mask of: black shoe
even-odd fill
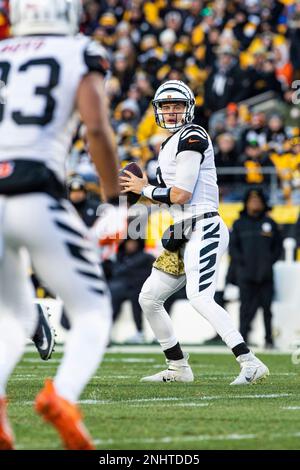
[[[274,344],[273,341],[266,341],[264,348],[264,349],[268,350],[272,350],[276,349]]]
[[[224,343],[220,336],[218,335],[215,336],[207,340],[202,343],[202,346],[220,346],[224,345]]]
[[[50,324],[48,318],[48,314],[45,308],[38,304],[37,303],[38,313],[39,313],[38,320],[38,325],[35,334],[32,339],[39,353],[42,360],[46,360],[50,359],[53,351],[54,351],[55,341],[55,332],[53,328]]]

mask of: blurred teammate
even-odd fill
[[[103,86],[103,79],[108,65],[105,52],[102,47],[83,36],[76,36],[81,12],[80,0],[10,0],[10,11],[14,38],[0,42],[0,79],[6,84],[6,102],[0,105],[0,340],[1,349],[0,386],[0,449],[13,449],[13,437],[7,422],[5,395],[6,384],[15,366],[24,352],[25,337],[31,337],[37,322],[37,312],[32,304],[33,294],[23,256],[24,248],[28,251],[38,277],[53,293],[61,298],[72,323],[72,328],[66,344],[64,357],[54,380],[48,380],[36,399],[35,408],[42,416],[56,427],[67,449],[92,449],[94,444],[84,426],[78,409],[75,403],[98,366],[107,343],[111,320],[111,305],[107,287],[97,262],[97,257],[87,236],[87,229],[69,202],[64,198],[65,162],[76,120],[76,107],[86,125],[91,154],[101,178],[108,201],[114,203],[119,193],[117,164]]]
[[[189,382],[193,381],[193,374],[188,362],[188,355],[183,353],[175,334],[171,320],[164,307],[164,302],[174,293],[186,285],[187,298],[196,311],[209,321],[236,357],[241,367],[241,372],[231,385],[250,384],[269,374],[268,369],[248,348],[228,313],[214,301],[218,269],[221,258],[228,245],[229,237],[228,230],[218,213],[218,190],[213,148],[210,138],[204,128],[193,124],[195,98],[191,90],[181,81],[173,80],[165,83],[158,88],[153,103],[157,125],[169,130],[171,136],[162,144],[159,156],[158,180],[161,186],[157,187],[148,184],[146,178],[140,179],[129,173],[127,178],[121,179],[125,192],[130,191],[142,194],[153,201],[169,205],[175,223],[163,244],[168,251],[180,253],[184,262],[184,270],[182,275],[168,274],[164,266],[170,265],[168,252],[165,256],[165,264],[161,259],[161,270],[154,267],[150,276],[145,283],[140,294],[140,304],[164,352],[169,367],[165,370],[141,380],[151,382],[166,382],[170,381]]]

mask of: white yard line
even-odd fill
[[[235,441],[252,440],[260,437],[260,434],[243,434],[234,433],[228,434],[207,435],[203,434],[191,436],[167,436],[160,438],[159,437],[139,438],[102,439],[94,439],[95,446],[104,446],[128,444],[138,445],[147,444],[168,444],[188,442],[199,442],[222,441]],[[293,433],[269,433],[265,439],[267,441],[280,438],[300,438],[300,432],[295,432]],[[47,444],[47,449],[57,448],[57,445]],[[21,444],[17,444],[17,449],[21,450],[25,449],[25,446]],[[135,445],[131,448],[135,449]]]
[[[54,364],[59,364],[61,361],[61,359],[51,358],[51,359],[47,361],[43,361],[37,357],[37,358],[26,358],[22,359],[22,362],[29,363],[34,363],[32,364],[38,363],[42,365],[43,366],[50,366]]]
[[[113,405],[145,403],[152,404],[156,404],[159,402],[174,402],[178,401],[182,402],[184,400],[190,399],[194,402],[199,401],[199,402],[204,401],[222,400],[235,399],[273,399],[291,396],[293,394],[285,393],[280,394],[265,394],[243,395],[218,395],[212,396],[194,397],[185,397],[181,398],[177,397],[166,397],[144,398],[138,399],[118,400],[109,400],[87,399],[78,401],[79,404],[94,405]],[[31,401],[25,401],[21,402],[17,404],[30,405],[34,402]]]
[[[135,353],[140,354],[162,354],[161,347],[158,345],[121,345],[114,345],[107,349],[108,354],[120,353],[125,354],[131,354]],[[230,350],[225,346],[206,346],[188,345],[184,345],[184,350],[189,353],[218,354],[232,354]],[[267,351],[261,348],[253,348],[254,352],[259,354],[263,353],[273,355],[282,355],[291,354],[292,350],[285,350],[281,351],[277,350],[272,351],[268,350]],[[31,352],[36,352],[35,346],[29,343],[26,347],[26,351]],[[59,344],[55,346],[55,351],[60,353],[64,351],[64,346]]]
[[[156,362],[156,360],[152,358],[113,358],[105,357],[103,361],[103,362],[114,363],[119,363],[117,362],[124,363],[152,363]]]
[[[115,358],[105,357],[103,361],[105,363],[155,363],[156,361],[155,359],[151,358],[138,358],[134,357],[122,358]],[[61,362],[61,359],[53,358],[47,361],[42,361],[41,359],[37,358],[27,358],[25,357],[22,361],[22,362],[29,363],[34,363],[32,364],[39,363],[45,366],[47,365],[50,366],[53,364],[57,364]]]
[[[226,435],[214,435],[216,436],[208,435],[180,436],[173,437],[169,436],[166,436],[162,438],[152,438],[136,439],[132,438],[118,439],[105,439],[107,440],[97,439],[94,441],[96,445],[110,445],[123,443],[126,444],[155,444],[159,443],[166,444],[173,443],[194,442],[211,441],[242,440],[253,439],[257,437],[256,434],[228,434]]]
[[[263,394],[243,395],[226,395],[201,397],[202,400],[213,400],[224,399],[222,400],[231,399],[272,399],[291,396],[293,394],[289,393],[280,393],[276,394]]]
[[[188,442],[227,441],[250,440],[257,438],[259,438],[259,434],[242,434],[235,433],[231,434],[207,435],[181,436],[176,436],[174,437],[168,436],[161,438],[153,438],[155,437],[140,439],[129,438],[121,439],[96,439],[94,444],[103,446],[121,444],[167,444]],[[284,434],[286,433],[280,433],[268,434],[267,440],[278,438],[282,438],[291,437],[300,438],[300,432]]]
[[[139,378],[136,374],[126,375],[115,375],[111,374],[107,375],[108,374],[104,374],[100,376],[93,376],[91,380],[96,379],[117,379],[129,379],[134,380],[135,383]]]
[[[281,409],[286,410],[300,410],[300,406],[284,406],[286,407],[281,407]]]
[[[163,405],[164,409],[166,407],[185,407],[183,408],[190,407],[195,407],[199,408],[211,406],[211,404],[209,403],[197,403],[193,402],[173,403],[169,403],[163,402],[165,403],[156,403],[156,405],[154,406]],[[150,405],[141,403],[139,404],[131,404],[130,407],[137,408],[145,408]]]

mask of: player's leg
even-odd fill
[[[242,370],[240,376],[232,383],[236,385],[252,383],[256,381],[260,378],[268,374],[268,370],[266,366],[254,356],[245,343],[243,338],[235,326],[229,314],[219,305],[214,300],[219,263],[228,245],[229,236],[227,227],[219,216],[215,218],[199,222],[190,240],[185,246],[184,259],[187,282],[186,286],[188,299],[192,305],[203,317],[207,319],[234,354],[241,366]]]
[[[176,277],[153,268],[151,274],[145,282],[139,296],[139,301],[143,311],[153,331],[164,352],[175,347],[178,342],[174,329],[173,324],[169,316],[164,307],[164,302],[175,292],[185,285],[185,276]]]
[[[139,297],[139,302],[154,333],[164,352],[168,365],[168,369],[152,376],[146,377],[142,381],[157,381],[161,382],[172,381],[180,381],[187,382],[193,380],[193,375],[187,361],[188,357],[182,351],[175,333],[173,324],[169,316],[164,307],[164,301],[186,284],[185,276],[176,277],[153,268],[152,273],[144,284]]]
[[[13,435],[9,425],[6,413],[6,386],[10,376],[25,350],[26,338],[31,337],[36,326],[37,318],[37,310],[33,303],[33,293],[31,284],[28,277],[28,267],[19,248],[5,243],[5,247],[0,258],[0,449],[13,449]]]
[[[74,404],[100,363],[107,344],[111,320],[111,309],[109,292],[99,267],[96,253],[87,237],[86,228],[70,205],[65,201],[60,203],[46,195],[30,195],[22,205],[23,217],[27,221],[28,229],[22,239],[29,251],[37,275],[48,288],[62,299],[72,327],[66,343],[64,356],[53,383],[48,381],[45,388],[37,397],[36,407],[39,412],[58,429],[67,448],[87,449],[92,447],[90,439],[82,424],[78,410]]]

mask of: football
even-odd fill
[[[123,168],[122,168],[119,174],[119,176],[125,176],[127,175],[123,172],[126,170],[132,173],[136,176],[142,179],[143,175],[141,168],[136,164],[137,163],[132,162],[128,164]],[[127,192],[129,193],[126,193],[128,198],[128,202],[130,206],[134,204],[139,200],[140,196],[139,194],[136,194],[132,192]]]

